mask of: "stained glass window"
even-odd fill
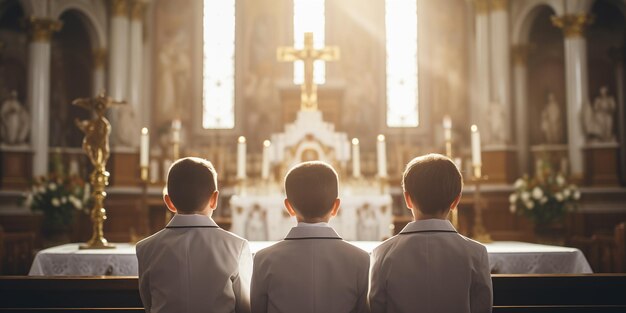
[[[304,32],[313,32],[314,48],[323,48],[325,43],[325,0],[294,0],[293,4],[294,46],[297,49],[302,49],[304,46]],[[325,81],[325,61],[314,61],[314,82],[317,84],[323,84]],[[304,65],[302,61],[296,61],[294,64],[294,84],[302,84],[304,80]]]
[[[235,59],[235,0],[204,0],[203,25],[203,108],[202,125],[204,129],[233,129],[235,124]]]
[[[388,127],[415,127],[419,125],[418,104],[418,88],[417,43],[417,0],[385,0],[386,38],[386,68],[387,106],[386,123]]]

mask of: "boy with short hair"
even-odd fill
[[[371,259],[369,300],[370,308],[373,313],[384,312],[491,312],[492,304],[492,289],[487,249],[479,243],[460,235],[446,218],[451,210],[456,208],[460,200],[463,183],[461,174],[455,165],[449,158],[436,154],[430,154],[413,159],[406,167],[403,177],[403,188],[406,205],[413,213],[414,221],[410,223],[397,235],[384,242],[373,251]]]
[[[299,164],[288,172],[285,179],[286,198],[284,204],[290,215],[296,217],[298,225],[292,228],[284,240],[260,251],[255,255],[251,289],[251,298],[252,312],[296,312],[300,313],[313,312],[367,312],[367,293],[369,262],[369,257],[366,252],[344,241],[328,224],[330,218],[336,216],[339,207],[337,174],[331,166],[323,162],[313,161]]]
[[[203,159],[189,157],[178,160],[170,167],[164,199],[166,205],[175,215],[164,229],[138,243],[136,247],[139,269],[139,290],[146,312],[249,312],[249,286],[252,268],[252,258],[247,241],[218,227],[211,217],[212,212],[216,209],[218,200],[217,175],[211,163]]]

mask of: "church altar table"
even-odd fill
[[[138,272],[138,268],[134,245],[126,243],[116,243],[116,249],[102,250],[78,250],[79,243],[72,243],[46,249],[38,252],[28,275],[38,276],[91,276],[96,275],[135,276]],[[592,273],[591,268],[582,252],[575,248],[552,246],[521,242],[503,242],[485,244],[489,254],[489,260],[492,273],[505,274],[575,274]],[[375,241],[354,241],[350,243],[370,253],[381,242]],[[250,248],[253,254],[262,249],[271,246],[275,241],[250,241]]]

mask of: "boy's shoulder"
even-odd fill
[[[215,236],[228,243],[236,245],[243,245],[247,240],[235,234],[225,230],[221,228],[212,228],[210,234],[208,231],[206,236]],[[143,239],[136,244],[136,249],[138,252],[144,249],[153,245],[157,244],[163,240],[168,236],[168,230],[169,229],[165,228],[148,237]],[[187,236],[197,236],[198,234],[187,229],[185,231]],[[207,230],[204,228],[197,228],[200,229]]]

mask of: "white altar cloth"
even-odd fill
[[[30,271],[29,275],[61,276],[65,275],[76,276],[110,275],[119,276],[134,276],[138,274],[137,261],[134,245],[126,243],[118,243],[116,249],[104,250],[78,250],[79,243],[73,243],[50,248],[40,251],[36,256]],[[575,248],[542,245],[522,242],[494,242],[485,245],[489,254],[490,267],[493,273],[504,274],[572,274],[593,273],[583,253]],[[369,253],[381,243],[372,241],[356,241],[351,243]],[[272,241],[251,241],[250,246],[252,253],[276,243]]]

